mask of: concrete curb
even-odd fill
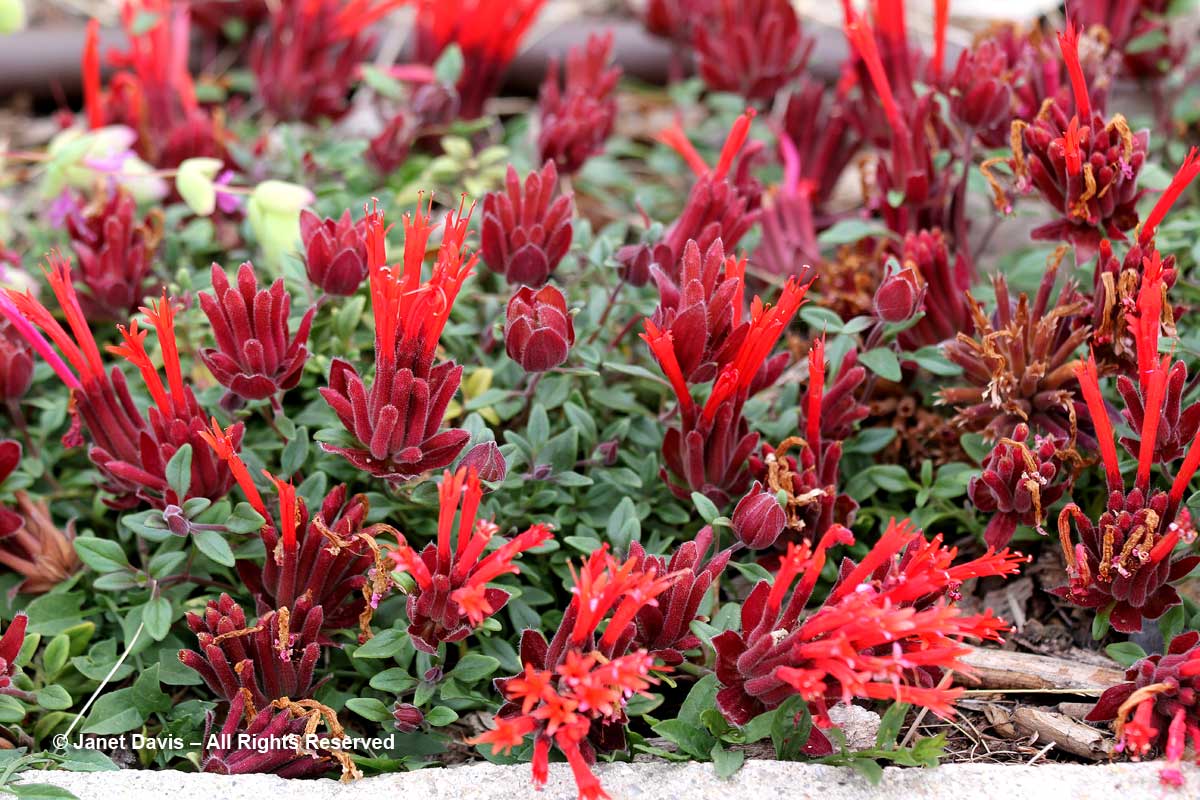
[[[727,781],[718,780],[709,764],[623,763],[601,765],[597,771],[613,800],[758,800],[989,800],[1007,798],[1059,800],[1111,800],[1118,797],[1145,800],[1183,800],[1200,796],[1200,768],[1185,767],[1185,786],[1175,790],[1161,785],[1157,777],[1161,764],[1039,765],[952,764],[929,770],[888,768],[881,783],[874,786],[852,770],[821,765],[753,760]],[[438,768],[367,778],[348,785],[329,780],[290,781],[267,775],[226,776],[135,770],[96,773],[24,772],[23,782],[52,784],[68,790],[84,800],[339,800],[575,800],[576,794],[568,766],[551,764],[550,780],[543,792],[533,790],[528,765],[506,766],[478,763],[449,769]]]

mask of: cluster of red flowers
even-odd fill
[[[121,9],[121,20],[130,50],[109,54],[109,62],[119,70],[111,77],[107,92],[103,89],[99,48],[99,24],[94,20],[89,24],[82,62],[87,122],[91,129],[113,124],[125,125],[136,133],[138,154],[147,161],[161,167],[172,167],[191,157],[208,157],[225,160],[228,135],[220,115],[201,106],[197,99],[194,82],[188,67],[189,14],[172,0],[124,0]]]
[[[104,502],[122,510],[144,503],[160,508],[185,501],[168,483],[165,467],[181,446],[190,445],[193,452],[187,497],[222,498],[232,486],[233,477],[202,443],[208,419],[185,380],[173,324],[177,308],[166,295],[142,310],[157,334],[166,380],[165,384],[145,347],[148,331],[139,329],[137,320],[119,328],[124,344],[107,348],[109,352],[122,357],[137,369],[152,402],[143,415],[129,391],[124,374],[115,365],[108,373],[74,286],[69,262],[56,254],[50,254],[47,277],[70,330],[64,329],[50,311],[31,294],[6,290],[9,303],[0,303],[0,311],[12,308],[43,331],[67,358],[65,365],[31,328],[18,328],[34,347],[45,346],[42,354],[72,391],[73,426],[63,438],[68,447],[84,444],[80,431],[81,421],[91,438],[87,454],[106,479],[105,489],[114,496]],[[230,430],[232,447],[240,447],[243,426],[239,421]]]
[[[495,681],[506,702],[495,717],[495,728],[469,742],[491,745],[494,751],[510,750],[532,734],[534,738],[532,772],[536,785],[546,783],[550,748],[557,747],[571,765],[581,800],[608,798],[590,768],[598,752],[625,748],[625,707],[632,695],[646,691],[652,682],[651,669],[665,670],[654,666],[654,657],[638,641],[646,632],[638,623],[641,611],[658,606],[658,599],[679,576],[659,573],[656,564],[634,557],[619,563],[604,547],[594,552],[576,573],[572,599],[553,638],[548,643],[541,632],[527,629],[522,634],[520,652],[524,673]],[[602,635],[597,630],[606,621]]]
[[[939,683],[943,670],[970,671],[960,660],[966,652],[960,638],[998,639],[1005,626],[989,613],[966,615],[952,603],[961,583],[974,578],[1014,574],[1025,558],[1005,550],[955,565],[956,549],[943,547],[940,536],[927,541],[908,521],[893,521],[861,563],[843,562],[836,584],[818,610],[803,614],[832,545],[853,543],[851,533],[841,525],[830,528],[814,546],[790,544],[772,581],[759,581],[742,607],[740,630],[728,630],[712,640],[717,651],[718,707],[730,723],[741,725],[797,694],[810,704],[819,727],[828,727],[827,706],[856,697],[917,703],[940,714],[949,714],[961,690]],[[807,750],[816,754],[831,752],[831,744],[816,728]]]
[[[540,160],[554,162],[564,174],[572,174],[578,171],[590,157],[602,151],[604,143],[611,134],[616,120],[616,102],[614,91],[621,75],[621,68],[611,64],[613,36],[609,33],[603,36],[591,35],[583,49],[571,48],[566,59],[563,86],[559,85],[557,60],[550,61],[539,95],[540,132],[537,137]]]
[[[428,211],[404,215],[402,222],[405,234],[402,263],[391,266],[386,261],[386,228],[382,211],[373,211],[367,216],[366,233],[372,310],[375,318],[375,374],[369,389],[353,364],[336,357],[330,368],[329,385],[320,391],[347,430],[357,439],[358,445],[344,446],[322,443],[323,448],[342,457],[369,474],[399,483],[428,470],[443,468],[456,458],[470,437],[466,430],[439,430],[447,408],[460,383],[463,369],[450,360],[434,364],[438,343],[459,290],[478,260],[476,255],[467,256],[463,245],[471,213],[447,211],[441,241],[430,279],[421,280],[426,249],[431,232],[432,199]]]
[[[550,526],[542,524],[534,525],[485,556],[484,552],[499,531],[492,521],[475,518],[483,494],[477,469],[461,466],[455,473],[445,472],[439,488],[440,507],[436,539],[419,552],[410,546],[402,535],[398,536],[399,545],[389,554],[399,569],[410,576],[417,586],[408,595],[409,634],[416,648],[435,654],[441,643],[458,641],[466,637],[486,619],[497,613],[508,601],[509,593],[499,588],[488,588],[487,584],[501,575],[520,572],[512,562],[517,555],[541,545],[552,538]],[[453,537],[455,514],[459,515],[457,535]]]

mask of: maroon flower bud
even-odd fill
[[[20,400],[31,386],[33,367],[33,352],[31,347],[22,337],[18,336],[7,321],[0,319],[0,402],[10,403]]]
[[[555,196],[559,176],[553,162],[547,161],[540,171],[530,173],[522,186],[514,167],[508,166],[505,192],[491,192],[484,197],[480,255],[490,269],[505,276],[509,283],[542,286],[570,248],[573,234],[571,220],[574,209],[573,198],[568,195]]]
[[[501,482],[505,479],[507,471],[507,465],[498,445],[493,441],[479,443],[466,453],[459,466],[474,470],[481,481],[492,483]]]
[[[154,210],[141,220],[135,219],[136,205],[132,195],[119,191],[102,202],[71,211],[66,220],[67,231],[79,263],[79,277],[86,290],[79,298],[89,318],[99,317],[109,320],[125,320],[136,311],[150,289],[146,283],[151,276],[154,254],[162,238],[162,213]]]
[[[924,289],[915,270],[911,266],[900,268],[893,263],[888,269],[873,298],[873,312],[878,319],[887,323],[900,323],[912,318],[920,309],[923,298]]]
[[[621,277],[632,286],[641,287],[649,282],[653,268],[668,269],[676,260],[669,246],[660,243],[652,247],[645,243],[622,246],[617,252],[615,258],[618,264],[618,270]]]
[[[589,157],[602,151],[606,140],[612,133],[616,116],[616,102],[613,92],[622,72],[620,67],[611,65],[613,36],[611,32],[604,35],[590,35],[584,49],[572,48],[567,55],[564,86],[560,89],[558,62],[552,59],[539,94],[540,131],[538,138],[539,155],[544,160],[554,161],[564,173],[572,174],[580,169]]]
[[[1061,498],[1071,485],[1073,477],[1065,470],[1062,456],[1066,448],[1066,441],[1052,436],[1037,436],[1029,447],[1030,429],[1025,423],[1016,426],[1010,439],[1004,439],[997,443],[982,465],[982,474],[973,477],[968,484],[968,496],[979,511],[993,515],[985,531],[985,541],[989,547],[1000,549],[1007,545],[1019,524],[1039,526],[1043,523],[1047,509]]]
[[[951,80],[950,107],[953,115],[972,129],[988,134],[1001,127],[1007,130],[1011,119],[1012,96],[1010,82],[1008,53],[997,41],[985,39],[972,49],[963,50]]]
[[[328,294],[343,296],[353,295],[366,277],[368,272],[365,218],[354,223],[348,208],[337,221],[327,217],[323,220],[306,208],[300,215],[301,238],[305,249],[307,276],[312,283]]]
[[[402,733],[412,733],[419,729],[424,720],[424,716],[420,709],[410,703],[397,703],[393,711],[394,725],[396,729]]]
[[[187,536],[191,531],[191,525],[182,508],[178,505],[168,504],[163,511],[163,519],[171,533],[180,536]]]
[[[245,400],[262,400],[296,387],[309,352],[305,346],[316,306],[306,312],[293,339],[288,322],[291,302],[281,277],[268,289],[259,290],[252,263],[244,262],[239,269],[236,288],[231,286],[225,273],[215,263],[212,267],[213,295],[199,294],[200,305],[211,323],[217,348],[203,348],[200,357],[219,382],[233,394]]]
[[[599,443],[596,447],[594,457],[598,459],[606,466],[612,466],[616,464],[620,448],[620,440],[615,438],[610,440]]]
[[[562,293],[554,286],[546,286],[536,292],[528,287],[521,287],[508,302],[505,341],[508,355],[527,372],[542,372],[562,364],[566,359],[574,340],[573,324]]]
[[[733,532],[740,542],[750,549],[761,550],[769,548],[776,542],[786,523],[786,514],[774,495],[764,490],[761,483],[756,481],[746,495],[737,504],[732,519]]]
[[[779,90],[803,70],[813,47],[813,40],[804,38],[797,16],[789,0],[721,0],[694,30],[693,38],[699,74],[712,90],[738,93],[747,100],[771,101]]]

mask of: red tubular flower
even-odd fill
[[[665,271],[657,264],[650,269],[659,291],[660,302],[650,319],[658,329],[671,335],[675,358],[688,383],[703,383],[714,379],[722,367],[730,362],[750,328],[745,316],[744,302],[746,258],[726,257],[722,240],[717,237],[702,258],[699,247],[694,240],[687,241],[677,270]]]
[[[553,161],[547,161],[540,171],[531,172],[522,184],[512,164],[507,167],[505,192],[490,192],[484,197],[480,255],[491,270],[504,275],[509,283],[539,287],[545,283],[569,250],[573,235],[572,220],[574,204],[572,195],[558,194],[558,174]]]
[[[0,402],[11,406],[19,401],[27,392],[32,382],[33,366],[33,349],[15,330],[5,318],[0,317]]]
[[[968,485],[968,497],[979,511],[992,516],[983,536],[988,547],[999,548],[1007,545],[1019,524],[1040,528],[1045,519],[1045,511],[1071,489],[1074,475],[1066,471],[1064,458],[1068,447],[1067,440],[1059,437],[1037,435],[1029,445],[1031,432],[1027,424],[1020,423],[1014,429],[1011,437],[999,441],[984,460],[981,474],[972,477]]]
[[[809,355],[808,385],[802,413],[798,415],[798,428],[805,435],[787,437],[775,449],[764,443],[760,455],[750,458],[751,474],[775,496],[783,495],[787,541],[818,541],[833,525],[852,525],[858,505],[850,496],[839,492],[840,473],[839,469],[843,442],[851,433],[855,424],[868,414],[868,408],[856,399],[855,393],[866,377],[866,369],[858,365],[856,351],[848,352],[832,385],[826,388],[823,339],[813,340]]]
[[[716,705],[728,721],[739,726],[797,693],[808,702],[821,728],[830,726],[825,711],[830,703],[858,697],[912,702],[947,715],[961,690],[934,685],[941,670],[971,671],[959,660],[968,651],[959,643],[962,637],[997,639],[1004,626],[989,613],[964,615],[952,602],[960,583],[970,578],[1012,574],[1025,559],[1002,550],[953,567],[957,550],[942,546],[940,535],[927,542],[909,521],[893,522],[860,564],[844,563],[837,583],[821,607],[800,619],[824,564],[829,546],[854,542],[848,530],[834,525],[814,546],[790,544],[773,581],[760,581],[743,605],[740,630],[725,631],[712,641],[717,653],[716,673],[721,686]],[[831,752],[830,742],[817,729],[807,747],[814,754]],[[797,576],[799,580],[786,603],[785,598]]]
[[[589,768],[599,751],[609,752],[626,748],[624,706],[633,695],[644,692],[654,680],[650,675],[655,658],[644,649],[635,649],[643,612],[658,606],[658,600],[676,580],[686,579],[687,566],[678,574],[658,575],[658,560],[632,557],[620,564],[603,547],[594,552],[574,575],[573,597],[555,634],[549,643],[541,632],[527,628],[521,636],[520,657],[524,673],[494,681],[506,701],[495,717],[495,729],[467,743],[492,745],[494,751],[508,750],[534,734],[533,779],[538,787],[546,782],[550,747],[555,745],[571,764],[581,800],[607,797]],[[607,619],[607,625],[598,637],[597,628]]]
[[[672,584],[657,598],[657,605],[645,605],[635,616],[637,631],[630,647],[649,651],[649,655],[667,665],[673,666],[683,662],[685,652],[700,647],[700,640],[691,631],[691,623],[697,619],[701,604],[713,583],[718,581],[730,558],[731,550],[725,549],[704,560],[715,539],[711,527],[705,525],[693,539],[679,546],[668,562],[664,557],[648,556],[639,541],[630,545],[629,555],[634,562],[633,571],[677,576]],[[746,527],[745,515],[753,512],[743,512],[743,531]],[[737,515],[733,527],[738,528]]]
[[[650,34],[672,41],[676,46],[683,46],[691,43],[693,29],[697,22],[705,18],[715,0],[649,0],[639,5],[641,22]]]
[[[304,315],[293,338],[289,326],[291,300],[280,277],[269,288],[259,289],[252,263],[246,262],[239,267],[236,288],[231,286],[225,272],[215,263],[211,267],[213,294],[199,293],[200,306],[209,320],[217,348],[202,348],[199,356],[219,382],[234,396],[242,400],[261,400],[271,398],[274,404],[278,404],[277,394],[293,388],[298,384],[308,355],[306,344],[316,307],[312,306]]]
[[[721,507],[745,493],[750,477],[747,461],[757,442],[757,434],[751,433],[741,411],[746,398],[776,381],[787,362],[787,354],[768,357],[801,305],[808,285],[801,286],[793,279],[785,285],[778,304],[767,309],[759,298],[755,298],[745,336],[726,362],[721,364],[707,401],[701,407],[692,399],[690,387],[677,358],[672,332],[660,330],[653,320],[647,319],[643,336],[671,385],[679,405],[681,426],[668,428],[663,443],[664,466],[659,472],[672,492],[682,499],[689,498],[692,491],[701,491]]]
[[[1154,654],[1139,661],[1125,672],[1126,681],[1106,689],[1085,719],[1090,722],[1113,720],[1117,739],[1117,750],[1139,760],[1155,750],[1166,756],[1166,764],[1160,773],[1160,779],[1165,785],[1182,786],[1182,776],[1179,769],[1189,738],[1194,749],[1200,735],[1200,633],[1189,631],[1175,636],[1167,646],[1165,654]]]
[[[111,194],[102,196],[87,207],[73,209],[65,220],[72,247],[79,261],[80,278],[85,290],[80,300],[89,319],[124,320],[137,311],[150,289],[148,282],[153,276],[153,261],[163,233],[163,216],[160,210],[153,210],[140,220],[136,218],[136,203],[132,196],[118,189]]]
[[[15,662],[24,644],[28,620],[27,614],[19,611],[0,637],[0,689],[5,689],[11,686],[12,680],[18,669]]]
[[[757,219],[762,188],[749,172],[764,148],[761,142],[753,141],[743,151],[755,111],[750,108],[735,121],[723,146],[716,166],[710,168],[689,141],[679,122],[658,134],[658,140],[677,151],[697,176],[680,216],[669,226],[660,243],[670,255],[668,260],[665,253],[655,259],[661,265],[666,263],[674,272],[688,240],[695,240],[704,253],[718,237],[722,239],[725,248],[732,251]],[[637,254],[627,253],[627,259]]]
[[[1058,528],[1070,582],[1053,593],[1081,607],[1100,609],[1109,613],[1112,626],[1121,633],[1139,632],[1144,619],[1156,619],[1181,600],[1171,583],[1188,574],[1200,561],[1200,556],[1175,555],[1172,551],[1186,532],[1176,520],[1187,486],[1200,464],[1200,435],[1193,440],[1168,492],[1150,487],[1150,480],[1170,365],[1169,355],[1155,365],[1146,382],[1143,419],[1138,432],[1137,469],[1134,488],[1127,491],[1120,469],[1112,427],[1100,389],[1094,356],[1075,370],[1096,432],[1109,494],[1103,513],[1094,524],[1074,502],[1066,506],[1059,515]],[[1074,545],[1071,536],[1072,520],[1081,540]]]
[[[181,650],[178,655],[180,662],[200,675],[213,693],[230,702],[245,692],[254,708],[259,709],[280,698],[295,700],[309,698],[319,685],[313,683],[314,667],[321,654],[320,631],[323,625],[323,610],[307,596],[301,596],[292,609],[282,608],[263,614],[255,625],[249,626],[243,609],[225,593],[217,600],[209,601],[203,614],[187,613],[187,624],[196,636],[201,651]]]
[[[720,0],[694,29],[693,38],[698,72],[711,90],[739,93],[747,101],[769,103],[779,91],[803,71],[813,48],[814,40],[804,37],[796,12],[789,0],[750,0],[744,3],[733,0]]]
[[[104,501],[114,508],[131,508],[142,502],[158,508],[181,504],[186,498],[178,498],[165,477],[166,464],[182,445],[191,444],[193,455],[188,497],[222,498],[230,489],[234,478],[206,448],[200,435],[206,430],[206,418],[189,386],[185,385],[174,329],[174,308],[166,296],[143,311],[156,331],[166,376],[165,384],[145,348],[146,330],[139,330],[136,319],[128,327],[118,326],[125,344],[107,348],[111,354],[122,356],[137,368],[152,400],[144,418],[130,395],[123,373],[116,366],[106,375],[100,352],[74,288],[69,261],[54,252],[49,257],[48,279],[70,330],[69,334],[46,308],[29,293],[8,292],[8,297],[26,319],[43,330],[63,353],[71,367],[62,377],[72,386],[72,410],[76,419],[63,441],[70,447],[84,443],[77,426],[81,420],[91,438],[88,456],[106,478],[105,490],[116,496]],[[244,425],[237,423],[229,430],[234,448],[240,447]]]
[[[1138,223],[1136,204],[1143,192],[1137,185],[1137,176],[1144,162],[1149,136],[1148,130],[1134,133],[1119,113],[1106,122],[1101,112],[1092,106],[1078,52],[1078,34],[1070,23],[1066,32],[1058,37],[1071,80],[1076,114],[1069,116],[1060,102],[1046,102],[1032,122],[1016,124],[1010,165],[1021,186],[1033,186],[1062,217],[1038,228],[1032,234],[1036,240],[1066,240],[1088,252],[1095,250],[1103,236],[1119,239]],[[997,205],[1007,209],[1008,202],[1003,190],[998,190]]]
[[[507,602],[510,593],[486,585],[502,575],[520,573],[512,559],[525,551],[539,546],[552,538],[551,528],[544,524],[535,524],[484,557],[484,551],[500,529],[492,522],[475,517],[483,494],[477,471],[462,466],[452,475],[446,471],[439,486],[440,509],[437,538],[418,553],[401,536],[399,545],[391,554],[399,569],[411,576],[417,587],[408,594],[407,609],[410,624],[408,631],[417,649],[434,654],[442,642],[456,642],[466,637],[486,619],[497,613]],[[453,521],[461,505],[461,514],[452,546]]]
[[[0,441],[0,486],[19,465],[22,457],[22,448],[19,441],[4,439]],[[20,528],[23,523],[22,518],[16,513],[0,505],[0,538],[8,536]]]
[[[119,70],[111,79],[107,93],[102,90],[98,41],[98,23],[89,25],[83,56],[85,100],[89,127],[95,128],[110,124],[124,124],[138,133],[137,150],[143,159],[160,167],[174,167],[190,157],[212,157],[225,159],[227,134],[219,116],[199,106],[187,61],[190,24],[188,10],[169,0],[125,0],[121,8],[121,21],[130,47],[126,53],[109,53],[109,62]]]
[[[547,285],[536,291],[525,285],[511,297],[507,307],[505,330],[505,343],[507,354],[527,372],[542,372],[560,365],[565,361],[574,342],[573,321],[562,294],[555,286]]]
[[[485,101],[496,94],[506,69],[518,50],[522,40],[543,6],[546,0],[465,0],[449,4],[442,0],[418,0],[415,36],[415,60],[432,66],[450,44],[457,44],[463,56],[464,67],[458,85],[461,117],[473,120],[482,114]]]
[[[1156,307],[1149,307],[1141,315],[1147,320],[1157,313],[1165,330],[1173,334],[1175,310],[1165,299],[1165,291],[1173,287],[1177,279],[1174,255],[1162,256],[1154,246],[1155,233],[1172,206],[1200,172],[1200,153],[1193,147],[1167,187],[1162,193],[1121,260],[1117,259],[1108,240],[1101,241],[1093,278],[1093,347],[1100,362],[1127,374],[1137,372],[1139,361],[1144,360],[1135,341],[1136,326],[1130,323],[1144,293],[1145,277],[1151,270],[1161,277],[1160,293],[1164,293],[1162,300],[1153,300]],[[1186,369],[1180,362],[1172,367],[1170,386],[1176,386],[1175,370]],[[1179,417],[1169,415],[1172,427]],[[1170,396],[1174,397],[1177,390],[1172,387]]]
[[[357,0],[348,4],[341,0],[299,0],[295,2],[277,4],[255,40],[250,53],[250,65],[257,78],[258,96],[268,111],[282,120],[315,121],[324,118],[336,120],[349,110],[349,95],[360,65],[370,59],[375,47],[375,38],[369,31],[373,24],[403,4],[405,0]]]
[[[358,624],[365,638],[369,634],[368,623],[388,586],[388,570],[374,535],[380,528],[364,524],[370,507],[365,495],[349,496],[345,483],[335,487],[325,497],[318,512],[310,517],[306,505],[293,486],[264,471],[278,492],[279,522],[275,524],[245,464],[234,450],[228,434],[213,419],[211,431],[204,434],[204,440],[229,467],[253,508],[267,521],[259,532],[267,555],[262,567],[244,558],[235,563],[240,577],[255,597],[260,615],[273,608],[295,608],[303,596],[322,609],[324,631],[329,632]]]
[[[429,212],[404,215],[405,238],[403,263],[391,266],[385,262],[386,232],[382,211],[374,211],[368,217],[368,258],[375,329],[375,374],[369,390],[355,367],[337,357],[330,367],[329,386],[319,390],[347,430],[357,438],[359,446],[343,447],[322,443],[324,450],[339,454],[359,469],[397,484],[425,471],[445,467],[457,456],[470,437],[468,431],[455,429],[439,432],[445,411],[460,383],[462,369],[451,360],[434,365],[435,350],[457,294],[477,261],[477,256],[466,257],[463,245],[471,213],[448,211],[432,275],[422,282],[422,267],[427,243],[432,229]]]
[[[614,91],[622,73],[620,66],[612,64],[613,34],[609,32],[604,35],[590,35],[583,49],[573,48],[568,51],[563,83],[560,89],[558,60],[551,58],[539,95],[539,120],[538,147],[540,160],[554,162],[566,175],[575,174],[590,157],[603,151],[605,142],[612,133],[617,111]]]
[[[288,746],[286,742],[292,737],[302,745],[311,717],[298,715],[292,709],[278,710],[272,705],[257,710],[247,705],[246,692],[238,692],[231,700],[224,722],[217,732],[211,730],[214,715],[210,711],[207,719],[200,768],[202,772],[225,775],[256,774],[273,774],[285,778],[317,777],[327,773],[337,764],[327,751],[312,751],[307,747]],[[229,746],[209,747],[207,743],[215,742]]]
[[[337,221],[330,218],[322,219],[305,208],[300,214],[301,237],[305,252],[306,271],[309,281],[326,293],[339,296],[353,296],[368,274],[367,251],[367,218],[354,222],[348,208]]]

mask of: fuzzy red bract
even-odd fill
[[[250,261],[239,266],[236,287],[231,286],[226,273],[214,263],[211,270],[213,294],[199,293],[199,303],[210,323],[217,346],[200,350],[200,358],[217,379],[233,395],[242,400],[277,399],[276,395],[297,386],[308,355],[307,340],[316,307],[310,307],[301,320],[295,335],[291,334],[289,322],[291,299],[280,277],[268,288],[259,289],[257,277]]]
[[[305,256],[306,273],[309,281],[326,293],[339,296],[354,295],[369,272],[367,256],[367,218],[353,222],[349,208],[337,220],[319,217],[305,208],[300,214],[300,227]]]
[[[161,211],[153,211],[139,220],[135,199],[121,189],[102,195],[88,205],[72,209],[66,219],[67,230],[79,264],[79,278],[85,290],[79,299],[89,318],[123,321],[136,311],[150,290],[154,259],[163,234],[163,217]]]
[[[697,71],[711,90],[738,93],[746,100],[768,102],[774,98],[777,92],[804,70],[815,41],[805,37],[795,10],[789,0],[750,0],[744,3],[733,0],[716,0],[713,7],[694,28],[693,42],[697,60]]]
[[[604,35],[590,35],[583,49],[573,47],[567,54],[563,83],[560,89],[558,60],[551,58],[539,95],[540,128],[537,141],[540,160],[554,162],[563,173],[569,175],[579,171],[589,158],[603,151],[604,143],[613,132],[617,109],[614,91],[622,73],[621,68],[612,64],[613,36],[610,32]]]
[[[561,292],[553,286],[547,285],[536,291],[527,286],[519,288],[507,305],[504,337],[507,354],[527,372],[543,372],[565,363],[575,339],[572,317]]]
[[[434,364],[438,341],[460,288],[477,262],[476,255],[467,256],[463,244],[471,211],[447,213],[434,267],[428,280],[421,279],[426,246],[433,229],[429,212],[404,215],[405,242],[403,263],[390,266],[386,263],[386,229],[381,211],[374,211],[368,217],[368,257],[373,314],[376,322],[375,373],[369,389],[357,369],[344,359],[335,358],[330,366],[329,385],[319,391],[345,427],[359,442],[353,447],[322,443],[324,450],[338,454],[366,473],[398,483],[428,470],[446,467],[459,453],[470,437],[466,430],[439,430],[448,405],[461,381],[462,368],[450,360]]]
[[[547,161],[540,171],[530,172],[522,184],[515,169],[510,164],[506,174],[505,191],[490,192],[483,198],[480,255],[490,270],[504,275],[508,283],[539,287],[546,282],[569,250],[573,234],[572,220],[574,205],[572,195],[558,193],[558,173],[553,161]]]

